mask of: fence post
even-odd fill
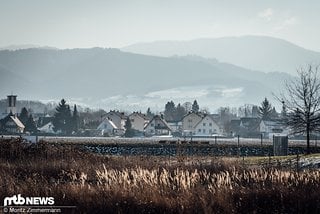
[[[297,172],[299,173],[299,154],[297,152],[297,156],[296,167]]]
[[[217,144],[217,136],[215,136],[215,144]]]
[[[263,135],[262,132],[260,136],[261,138],[261,148],[263,144]]]
[[[238,156],[240,156],[240,136],[238,134],[238,139],[237,143],[238,149]]]

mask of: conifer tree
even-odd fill
[[[75,104],[74,106],[73,113],[72,117],[73,129],[74,132],[78,132],[79,128],[79,124],[80,120],[79,118],[79,114],[77,110],[77,106]]]
[[[134,135],[134,130],[132,129],[132,125],[129,117],[128,117],[125,124],[125,128],[126,130],[124,136],[127,137],[133,137]]]
[[[63,98],[57,107],[54,115],[53,122],[54,129],[55,132],[60,131],[63,135],[71,134],[72,130],[72,122],[70,109],[69,105],[67,105],[65,100]]]
[[[26,120],[25,127],[25,131],[32,133],[36,133],[38,131],[37,128],[36,124],[33,118],[32,114],[30,114],[27,121]]]
[[[195,101],[194,99],[194,101],[192,105],[192,111],[197,112],[199,112],[200,107],[199,106],[196,99]]]
[[[259,115],[262,120],[267,120],[271,118],[272,111],[272,107],[270,103],[266,97],[263,102],[262,102],[260,107],[259,108]]]
[[[172,121],[174,120],[174,116],[176,108],[175,107],[175,103],[172,101],[168,102],[167,102],[166,106],[165,104],[164,119],[167,121]]]
[[[146,114],[147,117],[151,119],[154,115],[151,111],[150,107],[148,107]]]
[[[29,118],[29,114],[28,110],[24,107],[23,107],[19,116],[20,121],[25,125],[27,121]]]

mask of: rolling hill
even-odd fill
[[[135,44],[122,48],[123,51],[142,54],[158,56],[167,56],[167,57],[176,55],[180,56],[189,55],[196,55],[208,58],[215,58],[219,61],[229,63],[250,69],[268,72],[272,72],[277,71],[292,74],[296,74],[296,69],[309,63],[320,64],[320,53],[310,50],[305,49],[287,41],[271,37],[261,36],[242,36],[240,37],[226,37],[211,39],[199,39],[188,41],[159,41],[148,43],[141,43]]]
[[[7,50],[0,51],[0,96],[4,98],[8,94],[13,93],[18,94],[20,99],[47,100],[66,98],[75,100],[91,106],[107,109],[114,108],[132,110],[145,109],[150,106],[155,109],[162,110],[165,103],[172,99],[178,102],[192,101],[197,98],[202,105],[213,109],[223,105],[238,105],[248,103],[254,103],[259,104],[265,96],[270,97],[272,92],[281,88],[284,80],[290,78],[288,74],[278,72],[268,73],[250,70],[229,64],[220,62],[216,60],[193,56],[175,57],[159,57],[123,52],[117,49],[90,48],[92,49],[68,49],[64,50],[52,49],[27,49],[11,51]]]

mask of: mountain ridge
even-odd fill
[[[124,52],[117,49],[93,48],[89,49],[70,49],[60,50],[28,49],[12,51],[0,51],[0,73],[2,67],[4,78],[0,78],[0,94],[3,98],[9,93],[13,92],[23,99],[39,100],[69,98],[80,99],[91,105],[97,105],[106,109],[130,107],[130,103],[141,103],[141,110],[151,105],[158,108],[168,100],[177,98],[178,102],[184,101],[175,94],[171,96],[170,93],[175,90],[189,97],[187,93],[191,94],[195,90],[202,91],[201,97],[196,96],[192,99],[198,99],[212,108],[217,108],[218,103],[227,105],[238,99],[237,105],[243,103],[258,103],[265,96],[269,96],[273,89],[281,87],[282,80],[290,78],[290,75],[279,73],[270,74],[246,69],[218,62],[213,62],[208,59],[191,59],[187,57],[174,58],[149,56]],[[152,92],[157,92],[158,96],[153,96]],[[131,108],[139,108],[138,104]]]
[[[286,40],[272,37],[262,36],[242,36],[237,37],[206,38],[183,41],[157,41],[149,43],[139,43],[124,47],[121,50],[128,52],[158,56],[166,56],[168,57],[176,55],[182,56],[190,54],[208,58],[215,58],[222,62],[234,64],[245,68],[267,72],[278,71],[295,75],[296,69],[309,63],[320,63],[320,52],[306,49]]]

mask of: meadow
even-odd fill
[[[64,208],[62,213],[320,213],[320,171],[316,169],[301,169],[295,166],[295,157],[271,157],[249,158],[201,156],[113,156],[91,153],[74,144],[63,145],[42,142],[35,144],[21,143],[19,139],[1,139],[0,146],[0,201],[5,197],[20,194],[24,196],[49,196],[55,198],[55,205],[64,206],[73,206],[77,208]]]

